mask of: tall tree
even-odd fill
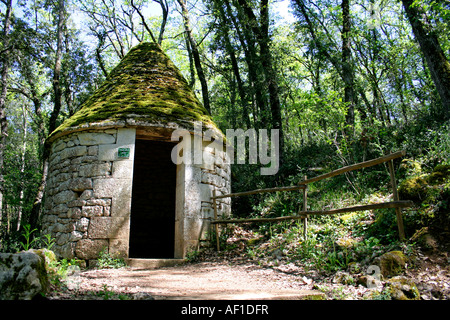
[[[53,132],[54,129],[56,129],[56,121],[61,109],[62,101],[61,75],[62,57],[63,47],[64,43],[63,41],[66,16],[65,9],[65,0],[59,0],[57,7],[57,28],[56,32],[57,44],[53,74],[53,95],[54,105],[53,110],[50,117],[49,126],[49,133]]]
[[[4,178],[4,152],[5,150],[8,132],[8,124],[6,116],[6,103],[8,87],[8,75],[10,67],[12,49],[10,46],[10,31],[12,15],[12,0],[1,0],[6,6],[6,10],[3,25],[2,39],[3,38],[1,50],[1,61],[2,65],[1,70],[1,81],[0,104],[0,180],[0,225],[3,212]]]
[[[354,69],[352,64],[351,39],[350,0],[342,0],[341,5],[342,15],[341,40],[342,42],[340,58],[332,54],[332,50],[327,43],[332,43],[330,32],[325,26],[324,22],[316,22],[315,15],[306,4],[304,0],[294,0],[295,5],[299,15],[304,21],[312,39],[313,45],[318,50],[318,57],[324,57],[335,69],[340,76],[344,84],[344,95],[343,100],[346,105],[347,111],[346,117],[347,133],[354,125],[356,101],[356,96],[354,88]],[[319,24],[324,30],[326,37],[322,37],[318,31]]]
[[[50,115],[48,131],[50,135],[57,127],[57,119],[61,111],[63,92],[62,94],[61,77],[62,57],[64,42],[64,37],[67,17],[65,0],[59,0],[55,9],[56,13],[55,15],[57,23],[56,30],[56,42],[55,59],[53,71],[52,87],[53,89],[53,109]],[[30,223],[32,229],[38,226],[43,197],[45,190],[48,172],[49,152],[48,148],[44,146],[43,154],[42,175],[41,182],[37,192],[30,215]]]
[[[251,126],[249,114],[247,96],[243,81],[239,67],[238,60],[233,46],[230,37],[230,23],[226,15],[225,10],[223,6],[221,1],[214,0],[214,8],[218,15],[218,20],[219,22],[217,26],[218,30],[217,34],[220,34],[221,38],[224,43],[225,50],[228,55],[229,56],[234,77],[238,90],[242,110],[243,118],[247,127],[250,128]]]
[[[431,25],[422,19],[425,15],[425,13],[417,1],[411,0],[402,0],[405,11],[412,28],[415,37],[419,44],[428,66],[431,76],[441,100],[443,108],[442,113],[445,119],[450,119],[450,64],[441,47],[437,36]]]
[[[169,11],[169,6],[167,0],[153,0],[154,2],[159,3],[162,11],[162,19],[160,27],[160,30],[158,38],[158,44],[160,44],[161,45],[164,38],[165,27],[166,27]]]
[[[272,127],[279,130],[280,148],[280,157],[282,153],[284,148],[284,137],[282,125],[281,106],[279,95],[279,90],[276,71],[273,65],[273,60],[270,48],[271,38],[270,40],[269,27],[270,22],[269,15],[269,4],[268,0],[261,0],[259,4],[259,20],[246,0],[238,0],[239,4],[242,8],[254,33],[260,48],[260,56],[267,85],[269,96],[272,121]],[[280,164],[283,160],[280,158]]]
[[[350,0],[342,0],[342,19],[343,23],[342,28],[342,75],[344,83],[344,101],[347,105],[346,123],[349,128],[346,130],[349,134],[354,125],[355,115],[354,116],[355,102],[355,96],[353,88],[354,87],[353,74],[353,68],[351,64],[351,40],[350,33],[351,29],[350,16]]]
[[[191,27],[190,22],[189,14],[186,3],[186,0],[177,0],[181,8],[181,12],[183,19],[184,24],[185,32],[189,41],[190,46],[196,69],[199,80],[201,84],[203,101],[204,106],[208,112],[211,112],[209,95],[207,82],[201,61],[200,55],[196,41],[193,36]]]
[[[249,22],[243,13],[241,7],[237,6],[237,16],[235,17],[232,12],[232,6],[227,2],[225,2],[227,14],[232,22],[239,42],[244,54],[245,61],[247,65],[247,69],[249,86],[247,94],[251,97],[251,101],[253,118],[253,126],[256,128],[264,128],[270,125],[270,121],[267,109],[267,101],[266,96],[267,89],[260,57],[257,52],[257,44]]]

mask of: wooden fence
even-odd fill
[[[400,241],[404,241],[405,237],[401,208],[412,207],[413,201],[400,201],[398,195],[394,169],[393,164],[393,160],[405,155],[406,151],[401,151],[392,153],[379,158],[347,166],[309,179],[305,176],[303,181],[299,182],[297,186],[281,187],[277,188],[259,189],[245,192],[233,193],[222,195],[217,195],[214,189],[212,199],[214,211],[214,218],[211,222],[215,227],[217,243],[217,249],[219,252],[219,233],[218,224],[240,223],[263,222],[277,222],[287,220],[295,220],[302,219],[304,236],[306,239],[307,224],[308,216],[313,215],[327,215],[378,209],[391,208],[395,208]],[[338,209],[311,211],[307,211],[307,184],[336,176],[351,171],[377,165],[387,162],[390,176],[390,180],[393,191],[393,200],[395,201],[368,205],[362,205]],[[303,206],[299,208],[297,215],[291,216],[284,216],[272,218],[227,219],[218,219],[217,212],[217,199],[249,195],[261,193],[284,191],[294,191],[297,190],[302,190],[303,196]]]

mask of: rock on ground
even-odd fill
[[[45,293],[48,287],[48,282],[45,259],[38,254],[30,250],[13,254],[14,253],[0,253],[0,300],[30,300],[40,293]]]

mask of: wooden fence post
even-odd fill
[[[214,218],[216,221],[218,217],[217,210],[216,193],[215,187],[214,186],[213,193],[213,202],[214,214]],[[218,224],[215,224],[216,237],[216,241],[217,251],[220,251],[219,240],[219,229]]]
[[[393,197],[394,201],[399,201],[398,193],[397,190],[397,186],[395,176],[394,168],[393,164],[393,160],[389,160],[391,161],[388,161],[388,165],[390,176],[391,184],[393,191]],[[399,233],[399,237],[401,241],[405,240],[405,235],[403,221],[401,208],[397,207],[395,209]]]
[[[307,184],[304,190],[303,188],[303,201],[304,199],[303,205],[303,209],[305,212],[308,211],[307,208],[307,190],[308,186]],[[308,215],[305,215],[304,224],[304,231],[303,229],[304,235],[304,240],[308,239],[307,238],[307,233],[308,219]],[[305,175],[304,179],[307,180],[307,176]]]
[[[307,210],[307,190],[308,186],[306,184],[305,187],[303,190],[303,211],[306,212]],[[306,240],[307,236],[307,229],[308,219],[308,215],[305,215],[303,219],[303,232],[304,240]],[[304,178],[305,182],[307,180],[307,176],[305,174]],[[299,213],[301,210],[299,206],[299,208]]]

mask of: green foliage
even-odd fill
[[[47,273],[49,280],[52,285],[52,290],[66,290],[66,283],[68,280],[68,276],[72,276],[75,272],[79,272],[85,263],[83,261],[75,259],[65,259],[57,260],[49,259],[47,266]]]
[[[33,245],[40,239],[36,238],[32,238],[32,234],[37,231],[37,229],[29,230],[31,229],[30,225],[25,225],[24,228],[23,237],[25,240],[25,242],[21,242],[21,244],[22,248],[26,251],[33,247]]]
[[[36,249],[41,248],[45,248],[51,251],[51,247],[54,245],[55,241],[51,236],[52,235],[47,234],[42,237],[32,233],[36,233],[39,231],[35,228],[31,231],[31,225],[27,224],[23,226],[22,239],[23,237],[24,241],[20,242],[22,249],[26,251],[33,248]]]
[[[106,248],[100,252],[99,257],[97,260],[99,269],[100,268],[121,268],[126,266],[126,264],[123,258],[117,257],[109,253],[107,248]]]
[[[51,250],[51,249],[55,243],[55,239],[52,238],[50,234],[46,234],[43,239],[40,240],[44,243],[43,244],[44,248]]]
[[[191,262],[193,262],[197,260],[199,256],[200,252],[197,250],[191,250],[187,252],[185,257],[186,261]]]
[[[130,297],[127,295],[115,292],[116,291],[110,290],[113,289],[105,284],[103,284],[102,288],[100,291],[92,293],[95,295],[102,298],[104,300],[130,300]]]

